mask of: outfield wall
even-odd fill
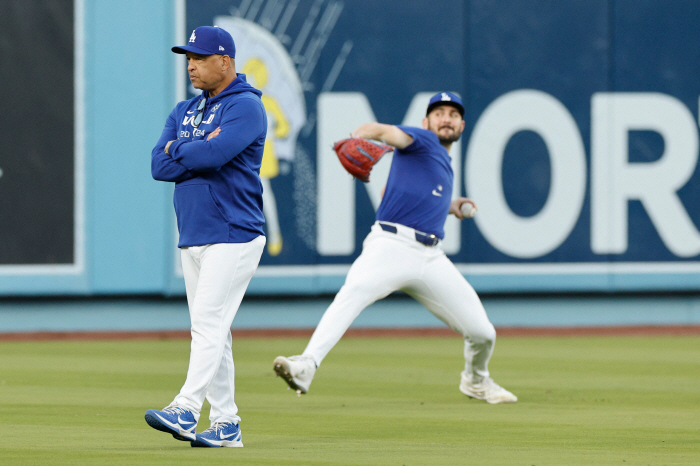
[[[14,0],[4,16],[2,56],[26,56],[11,43],[35,39],[48,58],[44,81],[27,83],[35,92],[17,114],[15,98],[26,84],[4,76],[3,115],[17,115],[5,123],[16,140],[35,144],[4,144],[0,156],[0,238],[7,248],[0,256],[0,295],[184,294],[177,256],[171,186],[150,179],[150,152],[174,103],[191,95],[182,60],[169,51],[172,45],[185,43],[194,27],[211,23],[230,30],[237,44],[237,68],[265,93],[272,126],[268,138],[277,158],[267,161],[263,175],[269,244],[249,291],[255,294],[317,294],[337,291],[371,224],[389,168],[389,159],[378,165],[368,185],[351,180],[342,170],[328,147],[364,121],[419,125],[429,95],[442,89],[458,92],[465,99],[467,130],[452,151],[455,193],[473,197],[481,208],[473,221],[447,221],[444,249],[478,291],[491,293],[536,292],[700,291],[700,193],[698,120],[700,52],[695,43],[700,3],[688,1],[585,0],[572,2],[499,0],[384,0],[243,0],[153,1],[63,0],[49,3]],[[45,34],[37,39],[31,28],[8,28],[12,24],[30,24]],[[28,120],[43,118],[31,133]]]

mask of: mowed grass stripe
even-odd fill
[[[166,406],[183,384],[188,361],[188,340],[158,341],[61,342],[0,343],[0,464],[230,464],[233,460],[241,464],[417,465],[486,464],[700,464],[700,337],[614,337],[500,337],[490,367],[494,379],[520,397],[518,404],[493,406],[464,397],[457,389],[463,362],[460,338],[354,338],[341,341],[322,364],[307,396],[296,397],[272,371],[273,357],[301,353],[307,339],[247,339],[234,341],[237,391],[245,449],[195,449],[147,426],[143,418],[144,410]],[[208,426],[206,407],[198,430]]]

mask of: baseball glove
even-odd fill
[[[392,147],[376,142],[361,138],[350,138],[336,142],[333,148],[346,171],[356,178],[364,182],[369,182],[369,175],[373,167],[385,153],[395,150]]]

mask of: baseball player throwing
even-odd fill
[[[187,55],[189,77],[194,87],[204,91],[201,95],[179,103],[171,113],[160,138],[152,152],[152,175],[157,180],[175,182],[174,203],[178,225],[182,265],[191,320],[191,352],[186,381],[172,403],[162,410],[148,410],[144,416],[151,427],[173,435],[178,440],[190,441],[193,447],[242,447],[238,410],[234,400],[234,370],[231,325],[250,280],[256,270],[265,245],[263,230],[262,191],[259,175],[267,128],[266,114],[260,97],[262,93],[247,83],[245,75],[235,73],[235,43],[228,32],[219,28],[205,26],[194,29],[187,46],[172,48],[173,52]],[[194,433],[205,398],[211,403],[210,427],[201,433]]]
[[[458,389],[467,396],[491,403],[509,403],[517,401],[517,397],[494,382],[489,375],[488,365],[494,346],[496,334],[475,291],[441,249],[440,241],[444,236],[443,226],[448,214],[464,219],[462,204],[469,204],[464,212],[475,206],[471,200],[461,197],[451,200],[453,174],[448,153],[452,143],[458,140],[465,126],[463,119],[464,109],[459,96],[445,91],[432,97],[422,123],[423,129],[367,122],[353,131],[352,137],[380,140],[396,148],[384,196],[376,215],[376,221],[364,242],[362,253],[352,265],[343,286],[321,320],[302,355],[287,357],[276,357],[273,370],[300,394],[307,392],[317,369],[325,357],[364,308],[398,290],[402,290],[419,302],[464,338],[465,366]]]

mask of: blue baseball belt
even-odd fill
[[[424,233],[411,228],[414,232],[416,241],[430,247],[436,246],[440,240],[436,235]],[[379,221],[377,222],[382,229],[383,230],[394,234],[398,234],[398,229],[396,226]]]

